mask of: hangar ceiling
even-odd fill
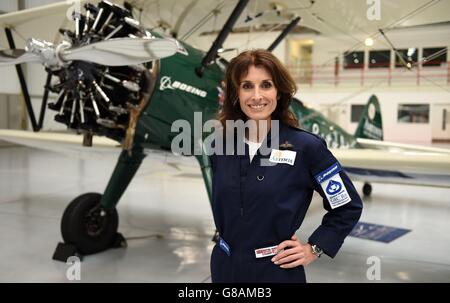
[[[359,0],[318,0],[314,1],[306,0],[250,0],[245,12],[241,16],[236,26],[237,30],[241,32],[247,30],[255,31],[259,28],[266,30],[278,30],[295,16],[302,17],[300,25],[326,36],[344,35],[349,39],[358,40],[369,35],[377,35],[379,28],[386,30],[397,28],[450,22],[450,1],[446,0],[371,0],[367,1]],[[142,24],[150,28],[158,27],[168,33],[176,32],[178,38],[191,42],[198,36],[208,32],[213,33],[220,30],[237,2],[236,0],[128,0],[134,8],[135,17],[140,20]],[[30,9],[28,15],[20,12],[0,16],[0,26],[11,26],[18,37],[17,41],[18,47],[22,47],[26,38],[31,36],[52,41],[59,39],[56,28],[72,26],[66,16],[68,8],[72,6],[69,1],[64,1],[57,4],[52,4],[37,8]],[[7,45],[2,31],[0,41],[4,49]],[[112,0],[111,2],[123,5],[124,0]],[[95,0],[89,2],[99,2]]]
[[[300,25],[314,30],[324,35],[355,34],[362,34],[367,35],[377,32],[379,28],[394,28],[446,22],[450,21],[450,0],[397,0],[393,1],[379,0],[366,1],[362,0],[318,0],[314,1],[306,0],[250,0],[246,10],[238,22],[237,27],[246,27],[250,25],[256,27],[266,24],[288,23],[295,15],[302,18]],[[213,30],[219,30],[226,20],[237,1],[209,0],[131,0],[130,3],[137,8],[137,14],[142,9],[141,21],[149,26],[162,26],[178,30],[178,37],[183,37],[196,24],[200,25],[195,34],[197,35]],[[254,18],[258,13],[263,13],[261,17]],[[202,24],[202,20],[206,17],[207,21]],[[379,14],[376,16],[377,10],[379,4]],[[251,17],[254,20],[248,21]]]

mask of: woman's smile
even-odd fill
[[[263,103],[259,104],[251,104],[247,105],[253,110],[258,111],[264,110],[262,109],[265,108],[267,105],[267,103]]]

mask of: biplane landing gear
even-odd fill
[[[363,188],[363,193],[365,197],[369,197],[371,195],[372,191],[372,185],[369,183],[364,183]]]
[[[75,255],[79,256],[91,254],[103,251],[109,248],[125,246],[126,244],[125,240],[121,234],[117,233],[118,225],[118,214],[116,208],[106,209],[100,205],[102,195],[98,193],[86,193],[75,198],[67,207],[64,212],[61,223],[61,232],[65,243],[59,243],[52,259],[54,259],[66,262],[68,257]]]

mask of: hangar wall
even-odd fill
[[[450,35],[450,25],[446,24],[439,25],[431,25],[419,27],[420,26],[401,29],[385,30],[386,35],[394,45],[398,49],[413,47],[427,47],[450,46],[450,41],[448,38]],[[311,34],[288,35],[288,39],[312,39],[314,42],[313,64],[319,65],[331,60],[337,55],[342,53],[358,43],[353,37],[339,35],[341,36],[328,37]],[[365,47],[363,41],[369,35],[361,35],[351,34],[361,42],[354,50],[375,49],[373,50],[390,49],[389,45],[381,35],[375,37],[373,46],[369,47]],[[338,57],[342,67],[342,56]]]
[[[390,49],[389,45],[382,37],[378,37],[370,49],[361,44],[356,50],[366,51],[364,73],[366,77],[362,82],[358,76],[353,80],[340,85],[315,83],[298,83],[298,89],[297,97],[321,111],[352,134],[355,130],[357,123],[351,123],[351,104],[365,104],[372,94],[376,94],[381,104],[383,117],[385,140],[430,145],[432,140],[432,130],[433,124],[441,122],[435,121],[433,113],[435,109],[443,104],[450,104],[449,83],[445,78],[436,80],[436,78],[425,79],[426,75],[421,75],[419,81],[409,74],[411,81],[387,81],[387,72],[379,69],[375,71],[367,69],[368,51]],[[339,65],[342,73],[343,58],[342,54],[351,45],[355,45],[355,40],[347,36],[325,37],[313,34],[296,34],[288,36],[274,51],[275,55],[289,67],[293,67],[289,61],[290,55],[289,40],[294,40],[312,42],[312,66],[319,66],[326,63],[330,68],[334,68],[334,57],[339,57]],[[397,49],[418,47],[420,59],[423,47],[445,47],[450,48],[450,25],[443,24],[431,26],[385,31]],[[266,48],[277,37],[278,32],[271,33],[231,34],[224,48],[236,48],[236,51],[225,53],[222,56],[228,59],[247,48]],[[400,123],[397,116],[399,104],[425,104],[430,104],[430,119],[428,123]],[[203,36],[196,40],[197,46],[203,49],[208,47],[215,37]],[[391,62],[395,61],[395,53],[391,52]],[[372,74],[376,75],[372,78],[381,78],[381,82],[377,79],[371,80]],[[338,106],[329,107],[339,101],[341,101]],[[446,73],[445,65],[440,72]],[[359,36],[360,40],[364,41],[365,37]],[[450,139],[450,128],[448,134]]]
[[[0,4],[0,11],[5,13],[6,12],[10,12],[17,11],[19,7],[19,1],[16,1],[10,0],[8,1],[1,1]]]
[[[363,45],[355,50],[366,51],[364,74],[365,78],[355,77],[353,81],[342,84],[299,83],[299,98],[315,106],[325,112],[336,112],[330,117],[352,134],[358,124],[350,122],[351,104],[365,104],[372,93],[377,95],[382,108],[385,140],[409,143],[430,144],[433,136],[432,131],[433,125],[442,122],[436,120],[435,110],[444,104],[450,105],[449,66],[445,64],[438,68],[422,67],[420,76],[416,77],[416,71],[401,71],[411,80],[403,81],[388,80],[388,69],[371,69],[367,68],[369,50],[380,50],[389,49],[389,46],[382,37],[378,37],[373,46],[369,48]],[[419,49],[419,59],[422,55],[422,49],[426,47],[445,47],[450,48],[450,25],[438,25],[387,31],[386,33],[397,49],[414,47]],[[312,64],[317,67],[326,62],[334,68],[334,57],[338,56],[339,60],[340,72],[345,73],[342,69],[343,63],[343,53],[349,45],[354,45],[354,41],[350,44],[348,37],[340,36],[329,38],[311,35],[292,35],[288,39],[307,40],[313,40]],[[397,116],[399,104],[430,104],[429,123],[400,123]],[[395,61],[395,53],[391,52],[391,63]],[[332,108],[329,106],[341,100],[339,105]],[[428,71],[433,70],[440,74],[435,76]],[[397,69],[391,67],[392,73],[395,73]],[[382,79],[371,80],[371,76]],[[450,139],[450,127],[447,134]],[[399,73],[397,77],[404,77]],[[382,81],[384,76],[387,81]],[[361,42],[365,38],[361,37]]]
[[[354,92],[336,92],[332,93],[322,92],[312,92],[300,89],[298,96],[300,99],[318,109],[337,123],[349,132],[353,134],[356,129],[357,123],[351,123],[350,119],[351,111],[351,104],[365,104],[373,93],[379,98],[382,113],[384,134],[385,141],[392,141],[406,143],[427,145],[431,144],[432,130],[432,126],[433,120],[425,124],[413,124],[399,123],[397,120],[397,106],[402,103],[415,104],[421,104],[425,102],[433,101],[429,111],[433,111],[433,104],[450,103],[450,96],[447,92],[419,90],[410,91],[406,90],[388,91],[370,90],[353,97]],[[334,106],[329,110],[333,113],[327,113],[330,104],[343,99],[348,99],[338,106]]]

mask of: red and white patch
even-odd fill
[[[276,251],[277,246],[270,246],[272,247],[267,247],[263,248],[255,249],[255,254],[256,258],[261,258],[275,255],[277,254]]]

